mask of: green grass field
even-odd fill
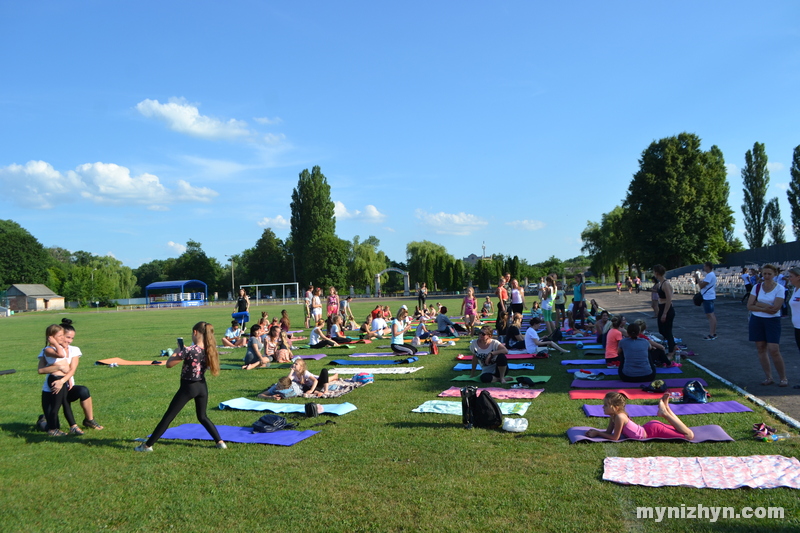
[[[536,361],[535,374],[553,376],[528,411],[529,430],[521,434],[462,428],[459,416],[411,413],[412,409],[451,386],[456,354],[467,351],[467,341],[420,359],[425,370],[406,375],[376,375],[376,382],[327,403],[352,402],[359,409],[320,428],[320,433],[292,447],[234,444],[220,451],[207,441],[159,441],[153,454],[134,453],[135,439],[151,433],[178,387],[179,368],[94,366],[96,360],[116,356],[134,360],[156,358],[161,349],[174,346],[176,337],[190,338],[192,325],[201,319],[214,323],[219,338],[230,320],[230,307],[154,311],[31,313],[0,320],[0,370],[14,368],[18,372],[0,377],[4,401],[0,404],[2,500],[2,531],[180,530],[185,531],[626,531],[798,530],[798,493],[789,489],[755,490],[714,490],[621,486],[600,480],[606,456],[712,456],[770,454],[797,456],[798,439],[769,444],[752,440],[750,426],[762,421],[781,426],[755,405],[755,413],[691,416],[688,425],[719,424],[738,442],[698,444],[663,442],[570,445],[564,434],[569,427],[579,425],[605,426],[604,419],[587,419],[580,408],[584,401],[568,399],[570,380],[558,357]],[[40,407],[41,376],[36,373],[36,356],[43,345],[45,327],[67,314],[75,321],[76,341],[84,354],[75,381],[91,389],[97,419],[107,429],[80,437],[52,438],[33,430]],[[253,371],[224,371],[217,377],[208,376],[210,417],[217,425],[251,425],[260,413],[216,409],[218,402],[242,396],[252,398],[288,371],[268,369]],[[751,519],[690,520],[666,519],[660,523],[635,518],[637,506],[682,506],[784,507],[783,521]],[[742,398],[687,364],[688,374],[706,378],[716,401]],[[196,422],[191,404],[177,418],[173,425]],[[375,304],[369,301],[353,304],[356,317],[363,317]],[[290,306],[293,330],[302,325],[302,308]],[[237,363],[245,353],[241,349],[222,357],[222,363]],[[266,306],[255,310],[277,314],[282,307]],[[312,373],[322,369],[324,361],[308,363]],[[328,350],[329,356],[346,357],[345,350]],[[321,419],[300,422],[303,430]],[[78,421],[83,419],[79,405],[73,404]],[[581,358],[575,349],[567,358]]]

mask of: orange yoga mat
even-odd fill
[[[133,365],[142,366],[150,366],[163,365],[166,363],[166,359],[162,360],[144,361],[130,361],[120,358],[110,358],[96,361],[96,364],[107,365],[116,364],[122,366],[129,366]]]
[[[570,390],[569,395],[570,399],[603,399],[608,392],[617,392],[625,396],[629,399],[660,399],[664,393],[657,393],[647,392],[640,389],[594,389],[588,390],[585,389],[581,390]],[[665,392],[682,392],[682,388],[670,388]]]

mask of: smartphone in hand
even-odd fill
[[[177,343],[179,350],[183,350],[184,348],[184,340],[182,337],[178,337],[180,338],[177,338]]]

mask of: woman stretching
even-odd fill
[[[603,409],[604,413],[610,417],[609,424],[605,432],[595,429],[589,429],[586,433],[586,437],[600,437],[616,441],[620,439],[623,435],[629,439],[640,440],[651,438],[683,439],[691,440],[695,437],[693,431],[683,423],[671,409],[669,405],[670,393],[665,393],[659,402],[658,415],[666,420],[672,425],[654,420],[641,426],[632,421],[625,410],[626,397],[618,392],[608,392],[604,398]]]
[[[391,322],[392,337],[391,342],[391,348],[394,353],[400,355],[413,355],[417,353],[417,349],[412,345],[408,345],[404,343],[403,335],[411,326],[411,322],[406,320],[408,313],[405,308],[401,308],[396,317]]]
[[[104,429],[93,417],[93,402],[88,388],[84,386],[75,386],[74,378],[82,353],[79,347],[71,346],[75,336],[75,331],[71,319],[63,318],[60,324],[64,331],[64,335],[67,351],[67,357],[59,360],[64,361],[69,365],[69,369],[65,375],[52,383],[49,388],[46,381],[43,389],[42,400],[43,409],[46,413],[50,395],[57,394],[62,386],[67,385],[66,400],[64,414],[71,426],[70,432],[74,434],[82,434],[74,420],[70,404],[78,399],[85,415],[83,422],[83,427],[98,430]],[[39,357],[39,374],[50,374],[57,371],[58,363],[50,365],[42,352]],[[45,420],[45,415],[40,415],[40,428]]]
[[[208,368],[215,377],[219,374],[219,365],[217,345],[212,324],[205,322],[199,322],[192,328],[192,346],[182,348],[167,360],[166,367],[170,368],[175,366],[182,361],[180,386],[164,415],[149,438],[134,449],[139,452],[153,452],[152,446],[163,434],[177,415],[190,400],[194,398],[197,419],[209,433],[216,443],[216,447],[220,449],[227,449],[226,444],[221,438],[214,424],[207,416],[208,389],[205,379],[205,373]]]

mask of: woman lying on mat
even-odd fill
[[[216,443],[216,449],[228,449],[213,423],[207,416],[208,389],[205,379],[205,371],[209,369],[214,376],[219,375],[219,362],[216,341],[212,324],[205,322],[199,322],[192,329],[192,345],[187,347],[179,346],[179,350],[167,360],[166,367],[171,368],[182,362],[180,386],[163,417],[148,439],[134,449],[138,452],[153,452],[153,446],[168,428],[170,424],[188,402],[194,398],[197,419]]]
[[[323,329],[325,322],[323,319],[318,319],[314,328],[309,335],[309,347],[315,349],[339,346],[336,342],[324,334]]]
[[[278,381],[278,382],[266,390],[258,394],[257,397],[267,399],[272,399],[279,400],[289,398],[297,397],[303,394],[302,390],[299,385],[292,380],[289,376],[283,376]]]
[[[528,353],[536,353],[544,351],[548,348],[552,348],[561,352],[562,353],[569,353],[569,351],[564,349],[554,342],[549,340],[545,341],[540,339],[536,329],[538,325],[543,323],[542,319],[538,317],[532,317],[529,322],[529,327],[526,332],[525,337],[525,348]]]
[[[329,391],[330,382],[339,379],[338,373],[329,376],[328,369],[322,369],[318,378],[308,371],[305,361],[301,359],[297,359],[292,365],[292,369],[289,374],[289,378],[301,388],[304,397],[319,396]]]
[[[417,353],[416,347],[404,343],[403,335],[412,326],[406,319],[408,313],[406,308],[401,308],[398,313],[396,318],[392,320],[390,325],[392,333],[391,346],[393,353],[400,355],[413,355]]]
[[[618,353],[621,358],[621,363],[619,369],[619,376],[622,381],[639,383],[644,382],[650,382],[655,379],[656,371],[655,366],[650,358],[650,341],[644,338],[640,338],[639,334],[640,330],[638,325],[634,324],[630,324],[627,329],[627,336],[619,341]]]
[[[694,438],[694,434],[691,429],[684,424],[671,409],[669,405],[670,393],[665,393],[659,402],[658,415],[666,420],[671,426],[655,420],[640,426],[631,420],[625,410],[626,397],[618,392],[608,392],[604,398],[603,409],[604,413],[610,417],[609,424],[605,432],[590,428],[586,433],[586,437],[599,437],[617,441],[623,435],[630,439],[640,440],[648,438],[673,438],[690,440]]]
[[[508,364],[507,355],[508,351],[505,346],[497,340],[492,338],[492,329],[488,326],[484,326],[480,331],[478,338],[473,340],[470,344],[470,350],[472,354],[472,368],[470,377],[474,377],[476,373],[478,361],[481,365],[480,381],[484,383],[497,382],[506,383],[505,375],[508,368]]]
[[[262,333],[262,328],[259,324],[255,324],[251,327],[250,336],[247,343],[247,351],[244,360],[245,364],[241,368],[245,370],[249,370],[261,367],[269,367],[271,359],[265,355],[262,355],[264,347],[261,337]]]
[[[64,414],[71,426],[70,432],[74,434],[83,434],[75,423],[69,403],[79,400],[85,415],[83,422],[85,428],[100,430],[105,429],[94,420],[92,398],[88,388],[84,386],[76,386],[73,377],[77,370],[82,353],[80,348],[71,345],[76,334],[71,319],[63,318],[60,324],[64,331],[64,336],[67,352],[66,362],[69,366],[69,371],[57,381],[68,385],[64,406]],[[54,365],[48,366],[44,356],[40,355],[38,370],[40,374],[51,374],[54,370]],[[43,389],[42,405],[46,412],[47,400],[45,396],[52,396],[51,391]],[[57,394],[60,387],[56,381],[51,388]],[[46,421],[46,416],[42,415],[39,421]]]

